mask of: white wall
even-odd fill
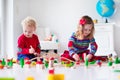
[[[22,29],[21,22],[25,17],[29,15],[30,8],[29,7],[29,3],[30,5],[29,0],[13,0],[14,1],[13,4],[13,8],[14,6],[13,10],[14,11],[13,14],[14,12],[13,16],[14,14],[13,19],[14,24],[13,22],[14,32],[14,54],[16,57],[17,45],[17,40],[18,36],[22,33]]]
[[[59,52],[63,52],[63,50],[67,49],[67,45],[68,39],[73,31],[75,31],[77,26],[78,20],[79,20],[81,16],[85,15],[89,15],[90,16],[94,19],[98,19],[99,22],[103,22],[103,18],[100,17],[96,11],[96,4],[98,0],[64,0],[15,0],[14,3],[15,3],[14,6],[14,25],[15,37],[14,35],[15,42],[17,41],[17,37],[18,37],[20,33],[22,33],[21,25],[20,24],[21,20],[27,16],[32,16],[37,19],[39,28],[40,27],[49,27],[53,33],[54,32],[58,36],[60,43],[60,47]],[[120,14],[120,5],[119,7],[120,1],[118,0],[119,1],[115,0],[117,1],[117,9],[116,14],[109,18],[110,23],[111,22],[115,22],[117,26],[116,28],[115,26],[115,49],[117,53],[119,53],[120,45],[119,47],[120,41],[119,43],[120,38],[118,36],[120,32]],[[14,45],[15,49],[16,47],[16,42]]]
[[[80,20],[81,15],[89,14],[90,16],[94,15],[95,16],[93,17],[98,16],[95,10],[95,6],[96,0],[93,1],[92,4],[91,4],[87,2],[89,0],[81,0],[83,1],[79,0],[35,0],[37,1],[31,0],[30,5],[32,5],[28,7],[30,7],[30,15],[35,17],[37,19],[38,23],[39,26],[42,27],[48,27],[56,34],[57,34],[58,37],[60,41],[60,52],[63,52],[64,49],[67,49],[67,45],[68,39],[72,33],[76,28],[79,18]],[[91,11],[92,9],[93,11],[93,12]],[[96,13],[93,13],[94,12]]]

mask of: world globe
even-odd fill
[[[115,10],[115,4],[113,0],[99,0],[96,5],[96,9],[99,15],[103,17],[109,17],[113,15]]]

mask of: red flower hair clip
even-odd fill
[[[84,19],[80,19],[79,23],[80,25],[84,25],[86,22],[86,20]]]

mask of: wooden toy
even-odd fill
[[[49,68],[49,74],[54,74],[54,68]]]
[[[21,57],[20,62],[21,68],[23,68],[24,64],[24,59],[22,58]]]
[[[6,62],[4,58],[3,58],[1,63],[4,67],[6,64]]]
[[[44,63],[40,60],[41,61],[37,61],[36,64],[36,68],[39,69],[44,69]]]
[[[26,62],[30,62],[29,59],[30,58],[25,58],[24,60],[25,64]]]
[[[0,77],[0,80],[16,80],[14,78],[6,77]]]
[[[114,56],[115,60],[114,63],[116,64],[120,63],[118,56]]]
[[[49,65],[49,61],[48,60],[44,60],[44,65],[47,69]]]
[[[25,61],[25,63],[24,67],[26,68],[30,68],[30,66],[31,62],[29,61]]]
[[[8,62],[7,63],[7,68],[12,68],[13,66],[13,64],[12,59]]]
[[[49,53],[43,53],[42,52],[41,57],[45,59],[50,59],[52,56],[54,59],[58,59],[59,62],[60,60],[60,55],[55,53],[51,53],[53,52]]]
[[[88,63],[88,58],[86,58],[85,61],[85,66],[88,67],[89,61]]]
[[[120,72],[120,70],[116,69],[116,70],[113,71],[115,72]]]
[[[28,80],[35,80],[34,77],[30,76],[29,76],[25,79]]]
[[[36,67],[36,61],[32,61],[30,65],[30,67]]]
[[[0,62],[0,69],[3,69],[4,67]]]
[[[120,80],[120,75],[118,75],[118,79]]]
[[[109,61],[108,64],[108,66],[112,66],[113,62]]]
[[[49,68],[54,68],[54,58],[52,56],[49,60]]]
[[[48,76],[48,80],[64,80],[64,74],[49,74]]]
[[[99,67],[101,67],[102,64],[101,60],[97,60],[96,62]]]
[[[13,58],[12,57],[12,62],[15,63],[17,63],[17,59]]]
[[[108,57],[108,61],[111,62],[113,62],[112,56],[113,58],[112,54],[110,54],[106,57]]]
[[[77,63],[76,62],[65,57],[61,57],[61,64],[66,67],[75,67],[75,65],[73,65]]]

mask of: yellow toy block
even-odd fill
[[[25,79],[27,80],[35,80],[34,77],[30,76]]]
[[[118,79],[120,80],[120,76],[119,74]]]
[[[64,74],[49,74],[48,76],[48,80],[64,80]]]
[[[17,63],[17,59],[13,58],[12,61],[13,63]]]
[[[30,65],[30,67],[35,67],[36,66],[36,62],[34,61],[32,61]]]

